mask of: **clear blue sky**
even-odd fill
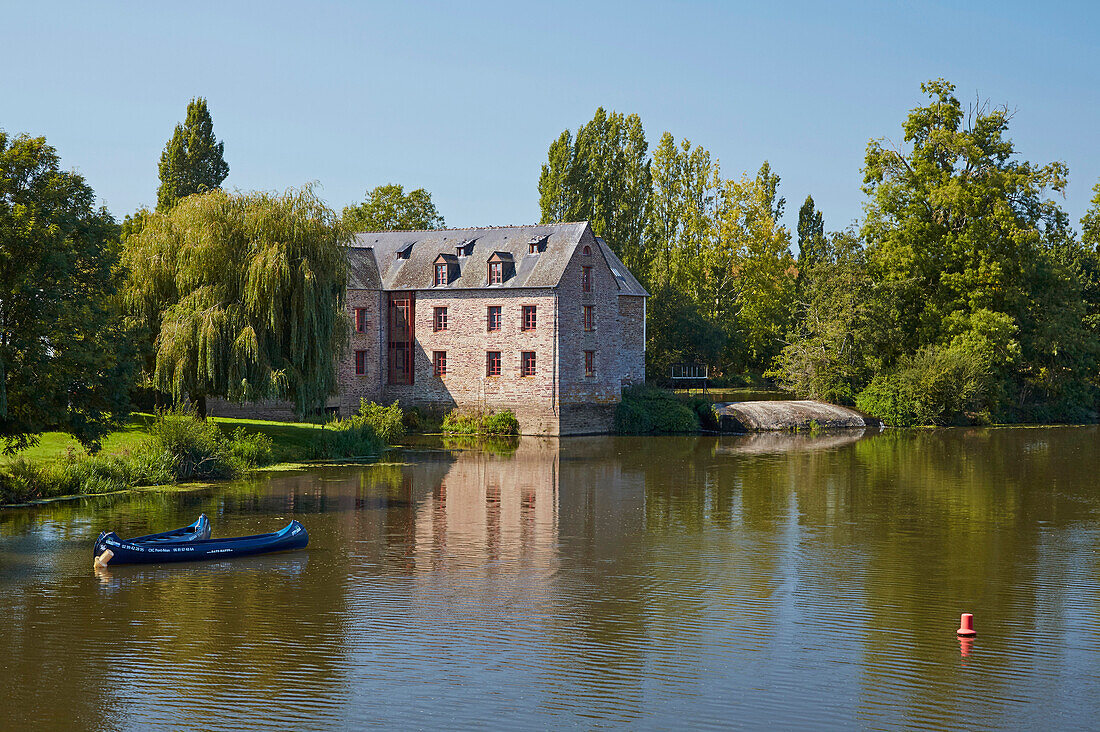
[[[814,194],[830,228],[840,228],[862,214],[860,167],[868,138],[898,137],[906,111],[921,102],[920,81],[941,76],[954,82],[964,102],[978,96],[1016,109],[1012,135],[1022,156],[1037,162],[1064,160],[1072,179],[1064,205],[1077,222],[1100,175],[1100,11],[1094,3],[983,2],[653,3],[503,3],[143,2],[7,2],[0,15],[0,129],[46,136],[67,167],[81,171],[116,217],[155,202],[158,155],[193,95],[206,96],[231,169],[228,188],[276,190],[317,180],[322,197],[336,208],[361,199],[364,190],[388,182],[427,188],[452,227],[537,222],[537,176],[549,143],[560,131],[588,120],[597,106],[641,114],[652,149],[665,129],[703,145],[721,160],[724,174],[733,177],[770,159],[788,202],[788,224],[807,193]]]

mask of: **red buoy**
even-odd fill
[[[964,636],[968,637],[975,636],[976,632],[973,627],[973,615],[970,613],[963,613],[961,616],[960,628],[956,631],[958,636]]]

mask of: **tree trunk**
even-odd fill
[[[206,395],[195,397],[195,403],[198,417],[205,421],[207,417],[207,408]]]

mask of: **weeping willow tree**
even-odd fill
[[[189,398],[204,417],[206,397],[219,396],[238,403],[278,398],[292,401],[301,416],[321,406],[336,387],[335,364],[346,342],[347,318],[344,309],[346,282],[345,248],[349,237],[336,214],[325,206],[309,186],[279,195],[264,193],[230,194],[217,190],[184,198],[169,212],[148,214],[141,231],[127,238],[124,254],[128,275],[126,302],[132,317],[149,332],[149,377],[153,386],[177,399]]]

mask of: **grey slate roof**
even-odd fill
[[[619,286],[621,295],[628,295],[649,296],[649,294],[641,284],[627,268],[601,237],[596,238]]]
[[[439,230],[366,232],[357,234],[349,256],[351,274],[349,288],[400,290],[441,289],[551,288],[557,286],[572,255],[588,228],[588,222]],[[623,294],[648,294],[605,244],[597,240],[611,268],[617,272],[616,279]],[[488,285],[488,260],[495,252],[514,262],[514,274],[501,284]],[[433,266],[440,254],[445,254],[451,265],[452,278],[447,285],[433,286]],[[529,254],[529,243],[543,240],[538,254]],[[467,243],[468,256],[455,256],[462,243]],[[397,253],[407,250],[408,258],[399,258]]]
[[[348,252],[348,288],[353,289],[381,289],[381,284],[373,253],[369,248],[351,248]]]

